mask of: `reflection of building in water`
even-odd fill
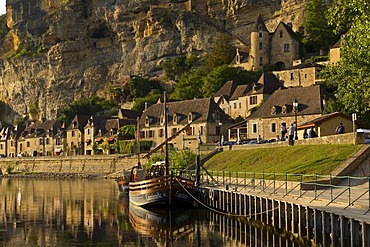
[[[83,180],[75,180],[59,181],[59,183],[54,180],[14,179],[0,179],[0,225],[6,225],[11,224],[14,229],[18,228],[22,228],[29,224],[39,224],[40,220],[44,220],[46,224],[52,224],[53,228],[45,230],[55,231],[58,229],[68,229],[72,235],[78,238],[84,235],[86,239],[93,239],[94,234],[100,235],[102,231],[106,234],[110,232],[113,237],[117,235],[117,229],[113,229],[116,214],[112,211],[116,205],[116,198],[107,198],[103,200],[96,197],[96,191],[103,190],[108,192],[108,195],[116,195],[110,192],[115,191],[115,184],[112,183]],[[45,233],[40,231],[38,234],[42,240],[44,237]],[[55,234],[46,234],[50,236]]]

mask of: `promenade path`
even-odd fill
[[[316,182],[316,191],[313,183],[303,183],[303,186],[300,186],[300,182],[254,179],[233,179],[229,181],[226,180],[224,184],[217,183],[217,185],[208,187],[218,189],[259,196],[297,204],[348,217],[370,224],[370,182],[368,177],[358,177],[360,180],[353,186],[347,186],[347,181],[343,181],[337,185],[328,186],[330,185],[318,186],[320,184]],[[310,187],[306,189],[304,187]]]

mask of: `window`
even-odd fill
[[[279,31],[279,37],[282,38],[283,38],[283,31]]]
[[[173,124],[177,124],[178,121],[177,114],[174,114],[173,117]]]
[[[262,38],[263,37],[263,33],[261,32],[259,32],[259,38]]]
[[[305,73],[304,78],[307,79],[307,74],[306,75]]]
[[[263,49],[263,45],[262,42],[259,42],[259,50],[262,50]]]
[[[177,132],[177,128],[172,128],[171,135],[175,135]]]
[[[203,132],[203,126],[201,126],[200,125],[199,130],[200,135],[201,135],[205,134]]]
[[[276,123],[272,123],[271,127],[271,131],[274,132],[276,132]]]
[[[14,145],[14,143],[12,139],[10,145],[12,148]]]
[[[242,104],[243,103],[239,102],[239,108],[242,108]]]
[[[3,144],[0,144],[0,149],[3,150]]]
[[[23,150],[23,144],[20,144],[19,148],[21,153]]]
[[[220,126],[216,126],[216,131],[215,129],[216,135],[220,136],[218,135],[221,135],[221,130]]]
[[[263,57],[259,57],[259,65],[262,66],[263,64]]]
[[[72,133],[71,134],[73,138],[75,135],[75,133],[72,129]]]
[[[150,117],[146,116],[145,121],[145,126],[148,127],[149,125],[149,118]]]
[[[291,73],[290,75],[290,79],[293,80],[294,80],[294,73]]]
[[[237,107],[237,103],[234,103],[234,109],[238,108]]]
[[[56,141],[56,145],[61,145],[61,138],[57,138]]]
[[[290,52],[290,44],[284,44],[284,52]]]
[[[30,143],[31,142],[27,141],[26,146],[29,147],[30,147]]]
[[[49,145],[50,143],[50,139],[48,138],[46,138],[46,145]]]
[[[257,124],[253,124],[252,128],[253,126],[253,128],[252,132],[255,133],[257,133]]]
[[[44,141],[43,143],[43,139],[39,139],[39,145],[43,145]]]
[[[164,135],[164,130],[163,129],[159,129],[158,132],[158,137],[163,137]]]
[[[90,135],[90,129],[88,127],[87,132],[87,134]]]
[[[250,105],[254,105],[257,104],[257,96],[251,96],[250,99]]]
[[[188,115],[188,123],[192,122],[193,120],[193,114],[190,112]]]

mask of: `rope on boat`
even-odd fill
[[[205,204],[200,201],[187,190],[185,186],[183,186],[183,185],[176,176],[174,176],[179,185],[184,189],[186,193],[187,193],[198,203],[204,207],[210,210],[219,214],[225,215],[233,217],[243,217],[252,218],[252,216],[260,215],[277,210],[280,206],[273,209],[263,211],[263,212],[256,213],[247,215],[235,214],[225,212],[217,210]]]

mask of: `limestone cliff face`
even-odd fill
[[[309,0],[132,0],[7,0],[7,19],[10,30],[4,43],[4,52],[19,52],[23,50],[30,51],[27,56],[21,56],[17,58],[4,59],[0,61],[0,99],[8,103],[12,110],[7,113],[8,120],[16,116],[31,115],[38,118],[45,113],[47,118],[56,117],[58,109],[73,100],[97,94],[103,95],[107,84],[121,82],[125,76],[135,74],[150,76],[159,75],[162,62],[181,54],[201,55],[210,51],[216,32],[226,32],[235,34],[248,41],[250,30],[260,13],[272,30],[280,21],[293,24],[293,28],[297,30],[302,24],[305,3]]]

